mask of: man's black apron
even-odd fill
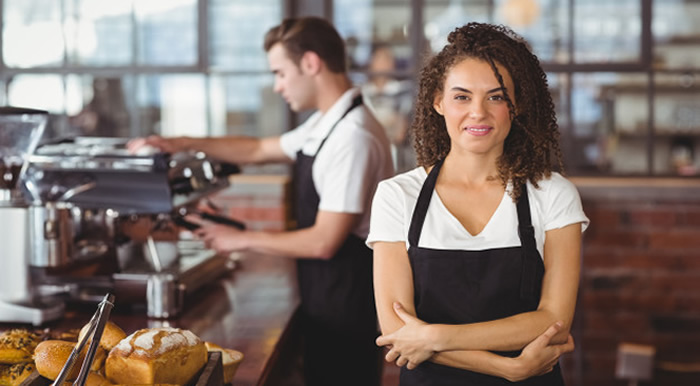
[[[409,231],[409,248],[408,253],[413,273],[415,306],[418,318],[428,323],[463,324],[494,320],[534,310],[538,307],[544,268],[542,260],[536,246],[531,220],[527,189],[524,189],[517,206],[521,247],[498,248],[478,251],[434,249],[419,247],[418,243],[437,178],[443,161],[439,161],[432,169],[423,185],[413,213]],[[400,378],[401,386],[428,385],[442,386],[491,385],[513,384],[505,379],[428,362],[424,362],[412,371],[402,367]],[[553,372],[517,383],[519,385],[564,385],[558,364]],[[513,357],[519,355],[520,351],[496,353],[501,355]]]
[[[298,259],[297,264],[304,337],[304,369],[307,386],[358,385],[379,385],[381,369],[380,349],[374,344],[378,333],[372,281],[372,252],[359,237],[351,234],[334,256],[330,260],[308,259]],[[312,176],[312,167],[316,156],[305,156],[300,149],[295,164],[296,202],[296,217],[299,229],[314,226],[320,200]],[[353,108],[362,105],[362,98],[358,95],[349,108],[331,129],[317,150],[317,155],[337,125]]]

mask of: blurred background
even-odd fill
[[[637,380],[657,385],[700,384],[700,179],[700,0],[254,0],[0,0],[0,104],[46,109],[52,114],[44,142],[77,136],[130,137],[152,134],[202,136],[236,134],[259,136],[276,135],[290,129],[305,118],[289,111],[281,98],[274,94],[262,44],[264,33],[286,16],[315,15],[331,19],[347,42],[351,77],[362,89],[392,138],[394,160],[399,172],[415,167],[406,129],[410,122],[417,74],[424,59],[442,47],[450,30],[471,21],[507,24],[528,40],[545,68],[557,110],[566,170],[580,189],[592,225],[584,238],[584,265],[580,298],[574,332],[578,350],[563,361],[569,385],[620,385]],[[624,369],[625,343],[641,344],[640,358],[652,359],[638,376]],[[283,166],[246,168],[247,174],[288,174]]]

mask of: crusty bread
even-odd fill
[[[32,355],[36,346],[40,340],[40,335],[24,329],[13,329],[3,332],[0,336],[0,363],[9,364],[27,363],[32,361]]]
[[[76,343],[57,340],[48,340],[38,344],[35,349],[34,358],[37,371],[44,377],[53,380],[57,378],[70,355]],[[66,379],[66,380],[74,380],[78,375],[87,351],[87,345],[78,357]],[[107,352],[103,349],[98,347],[91,370],[96,371],[102,367]]]
[[[105,373],[108,380],[115,384],[185,384],[207,363],[207,351],[205,345],[196,335],[189,331],[173,328],[140,329],[124,339],[110,351],[105,366]]]
[[[35,368],[34,363],[19,363],[21,364],[7,365],[3,365],[0,368],[0,385],[6,385],[10,386],[19,385],[31,375]]]
[[[126,333],[117,325],[111,321],[107,321],[102,336],[100,340],[100,347],[104,348],[108,352],[122,340],[126,337]],[[87,332],[89,328],[89,324],[86,324],[80,331],[78,341],[82,340],[82,339]],[[87,344],[89,345],[89,341]]]
[[[241,352],[236,350],[223,348],[222,347],[211,342],[205,342],[206,347],[209,352],[218,351],[222,353],[222,357],[224,377],[224,383],[228,384],[232,383],[233,378],[238,367],[244,356]]]

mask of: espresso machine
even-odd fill
[[[32,109],[9,107],[0,107],[0,155],[2,159],[0,166],[0,244],[2,248],[2,270],[0,270],[0,322],[17,322],[38,325],[63,316],[64,305],[62,301],[41,295],[36,289],[36,284],[31,282],[30,265],[33,250],[30,235],[32,224],[32,205],[23,192],[21,184],[27,169],[29,159],[36,147],[43,133],[48,117],[48,112]]]
[[[175,316],[184,308],[185,296],[210,283],[234,267],[236,260],[207,249],[201,241],[181,236],[197,226],[184,220],[185,214],[197,214],[209,220],[243,228],[243,224],[232,219],[199,209],[201,201],[229,185],[228,175],[240,172],[236,165],[218,162],[199,152],[133,154],[126,149],[127,138],[79,137],[55,143],[43,144],[29,157],[22,185],[32,204],[29,238],[31,245],[30,262],[32,279],[43,292],[73,302],[98,302],[105,292],[110,292],[120,299],[120,304],[144,309],[149,317],[164,318]]]
[[[0,273],[0,322],[42,324],[63,316],[66,305],[70,302],[98,303],[107,291],[120,298],[120,307],[130,305],[154,318],[174,317],[183,309],[186,295],[193,293],[235,267],[235,260],[229,255],[218,254],[187,234],[197,226],[183,219],[186,214],[199,215],[208,220],[242,228],[241,222],[199,209],[207,197],[229,186],[229,176],[240,171],[236,165],[217,162],[200,152],[131,154],[126,148],[127,138],[78,137],[49,143],[39,143],[48,118],[48,112],[24,108],[0,107],[0,239],[2,262]]]

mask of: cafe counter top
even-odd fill
[[[293,362],[290,358],[296,346],[293,342],[296,336],[298,297],[297,293],[294,261],[277,257],[247,254],[240,257],[237,268],[186,298],[184,311],[175,318],[164,320],[150,319],[143,313],[122,311],[117,298],[110,320],[117,324],[128,334],[143,328],[167,326],[190,330],[203,340],[212,342],[226,348],[231,348],[242,352],[244,356],[232,383],[237,386],[267,385],[276,383]],[[45,326],[59,331],[79,328],[86,324],[96,309],[96,305],[78,309],[68,307],[65,317]],[[16,326],[0,325],[0,331]]]

